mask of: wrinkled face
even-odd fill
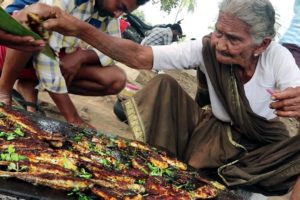
[[[253,57],[253,55],[258,45],[253,44],[251,35],[250,34],[250,28],[247,24],[242,21],[227,14],[220,13],[217,21],[215,26],[215,30],[212,35],[212,45],[215,46],[216,53],[216,57],[218,61],[224,64],[238,64],[242,66],[245,63],[250,61]]]
[[[138,6],[136,2],[136,0],[96,0],[95,2],[95,6],[101,16],[109,16],[117,18],[121,16],[124,13],[129,13],[136,9]]]

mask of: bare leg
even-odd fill
[[[61,94],[60,94],[49,92],[49,94],[60,111],[65,118],[69,123],[90,128],[95,129],[94,127],[84,121],[79,115],[75,107],[68,94],[67,93]]]
[[[35,87],[38,83],[37,81],[26,79],[19,79],[16,84],[16,89],[23,97],[25,101],[35,103],[33,104],[37,104],[38,98],[38,90],[35,89]],[[34,112],[36,112],[36,108],[32,106],[28,105],[27,107],[27,111]]]
[[[0,101],[6,103],[7,105],[11,105],[11,94],[14,84],[16,81],[21,71],[26,64],[28,62],[32,55],[32,53],[21,52],[21,51],[11,49],[7,49],[5,60],[0,80]]]
[[[88,96],[100,96],[116,94],[120,92],[125,86],[126,82],[126,76],[122,69],[114,65],[108,67],[90,66],[85,66],[81,68],[77,75],[72,82],[71,86],[68,88],[70,93]]]

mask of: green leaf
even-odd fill
[[[110,166],[110,162],[106,159],[102,159],[102,163],[104,166],[109,168]]]
[[[20,127],[17,127],[14,132],[15,133],[19,136],[24,137],[24,133]]]
[[[19,161],[19,155],[16,153],[12,153],[11,156],[11,161]]]
[[[43,39],[38,34],[30,30],[22,25],[8,14],[4,9],[0,7],[0,29],[1,29],[9,33],[21,36],[31,36],[35,39],[38,40]],[[42,52],[44,54],[49,57],[53,59],[56,59],[56,57],[53,51],[48,44],[47,44]]]
[[[92,178],[92,174],[91,174],[88,172],[83,168],[81,168],[78,176],[82,178],[88,179]]]
[[[139,180],[141,179],[137,180],[137,184],[143,185],[147,182],[144,180]]]
[[[2,160],[6,160],[8,154],[2,154],[0,155],[1,159]]]
[[[19,161],[24,160],[28,159],[27,158],[27,157],[23,155],[19,155]]]
[[[29,168],[26,166],[20,166],[22,167],[18,170],[21,171],[25,171]]]
[[[10,163],[7,168],[9,171],[18,171],[16,163]]]
[[[13,153],[15,153],[15,149],[13,145],[9,145],[8,148],[7,152],[10,154]]]
[[[7,141],[15,139],[15,134],[11,132],[10,132],[8,133],[7,134],[7,138],[5,139],[9,140]]]
[[[165,174],[171,177],[174,176],[174,172],[168,169],[165,169],[164,172]]]

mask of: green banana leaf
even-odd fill
[[[38,34],[32,31],[25,27],[9,15],[4,9],[0,7],[0,29],[12,34],[22,36],[31,36],[35,39],[40,40],[38,39],[42,39]],[[47,44],[43,50],[42,53],[53,59],[55,59],[55,54],[48,44]]]

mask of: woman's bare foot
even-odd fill
[[[37,105],[38,97],[38,90],[35,89],[35,87],[37,84],[37,82],[32,80],[24,79],[19,79],[16,83],[16,89],[23,97],[26,102],[30,102],[34,104],[32,105]],[[31,112],[35,112],[37,111],[35,106],[33,106],[27,105],[27,111]]]

